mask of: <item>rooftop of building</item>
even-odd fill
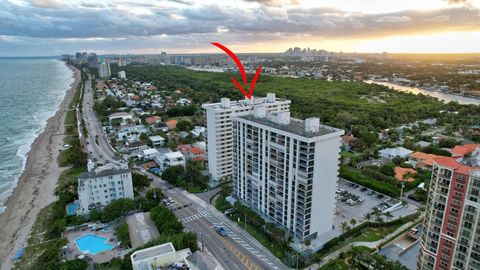
[[[179,151],[175,151],[173,152],[169,152],[164,154],[165,157],[169,159],[184,158],[183,154]]]
[[[98,167],[91,171],[82,173],[78,175],[78,179],[82,179],[95,178],[109,176],[127,173],[131,172],[130,171],[129,169],[120,167],[113,164],[106,164],[106,165],[99,167]]]
[[[399,181],[413,182],[416,179],[412,176],[415,175],[417,173],[416,170],[415,170],[411,168],[404,168],[397,166],[394,169],[395,174],[395,178]]]
[[[307,138],[311,138],[331,134],[336,132],[343,131],[332,127],[323,125],[319,125],[317,130],[312,132],[306,130],[305,125],[305,121],[298,119],[294,118],[290,118],[289,123],[285,124],[278,123],[274,121],[268,117],[258,117],[252,114],[241,116],[237,117],[247,120],[264,125],[270,127],[283,131],[290,133],[299,135]]]
[[[452,156],[464,156],[469,154],[473,152],[479,147],[480,147],[480,144],[467,144],[463,145],[458,145],[451,149]]]
[[[164,255],[171,254],[175,252],[175,248],[171,242],[163,244],[144,249],[139,250],[133,253],[131,256],[133,262],[136,262],[155,257],[164,256]]]
[[[476,159],[478,163],[474,164],[467,162],[463,160],[457,160],[456,158],[452,157],[447,157],[439,156],[441,157],[434,158],[434,162],[439,165],[445,167],[450,168],[458,173],[466,175],[469,175],[472,170],[480,170],[480,162],[479,157],[475,157],[478,159]]]
[[[250,100],[248,99],[234,101],[230,101],[230,99],[226,98],[222,99],[222,101],[217,103],[206,103],[202,104],[202,108],[206,109],[207,108],[233,109],[234,108],[247,107],[249,106],[263,104],[280,102],[291,103],[291,101],[287,99],[277,98],[274,93],[269,93],[268,92],[267,97],[252,97]]]

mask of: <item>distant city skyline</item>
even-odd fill
[[[0,56],[46,56],[79,51],[94,51],[100,54],[155,54],[165,51],[169,53],[214,53],[218,51],[210,42],[220,42],[239,53],[283,52],[290,47],[307,47],[331,51],[358,52],[421,53],[456,53],[479,52],[480,36],[480,0],[390,0],[386,5],[384,1],[372,0],[356,1],[350,0],[324,1],[302,0],[248,0],[240,1],[226,0],[221,2],[210,0],[201,1],[183,0],[145,1],[108,1],[74,0],[70,1],[48,0],[0,0]]]

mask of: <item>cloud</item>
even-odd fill
[[[468,1],[466,0],[444,0],[446,1],[450,4],[467,3],[466,2]]]
[[[83,2],[79,5],[82,7],[89,8],[102,8],[106,7],[103,3],[93,2]]]
[[[40,8],[53,9],[58,9],[64,7],[64,5],[61,1],[55,0],[31,0],[30,3],[32,6]]]
[[[376,19],[374,20],[378,23],[395,23],[408,22],[411,20],[410,17],[404,16],[384,16]]]
[[[287,5],[298,5],[300,1],[296,0],[245,0],[243,1],[249,2],[253,2],[258,3],[262,5],[269,6],[278,6],[276,7]]]
[[[199,44],[209,44],[210,40],[231,41],[235,43],[252,42],[264,42],[278,40],[295,40],[310,37],[330,39],[352,38],[356,39],[402,35],[416,33],[426,33],[450,31],[480,31],[480,10],[467,6],[452,6],[446,9],[423,11],[408,10],[396,12],[372,14],[349,12],[330,7],[305,8],[300,5],[278,6],[279,1],[259,1],[261,6],[244,5],[239,13],[239,7],[227,3],[207,5],[183,5],[187,0],[158,2],[154,1],[144,1],[132,0],[121,2],[99,2],[90,0],[64,5],[52,0],[36,0],[27,5],[16,5],[6,0],[0,8],[0,37],[11,37],[15,38],[0,38],[2,45],[11,42],[13,50],[23,48],[22,42],[27,42],[26,46],[41,44],[31,40],[40,40],[63,49],[93,44],[106,48],[137,48],[151,45],[178,47],[180,43],[185,47],[198,48]],[[61,47],[68,43],[68,47]],[[284,3],[293,1],[280,1]]]

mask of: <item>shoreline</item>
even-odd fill
[[[0,224],[1,228],[0,239],[0,269],[10,269],[12,266],[10,258],[21,248],[25,245],[34,223],[40,210],[49,204],[55,201],[56,197],[53,193],[60,175],[66,168],[62,168],[58,166],[57,158],[62,148],[65,136],[65,116],[76,87],[80,81],[80,70],[68,65],[66,66],[73,72],[74,82],[70,84],[54,116],[49,118],[43,132],[39,134],[32,144],[27,156],[23,171],[13,191],[5,203],[6,209],[0,216]]]
[[[362,82],[369,83],[373,83],[375,84],[393,88],[397,91],[406,92],[417,94],[417,93],[411,91],[419,91],[417,90],[427,92],[422,94],[434,97],[446,103],[450,101],[456,101],[463,105],[470,104],[479,105],[480,101],[480,96],[467,95],[463,94],[446,92],[441,91],[423,87],[411,86],[390,82],[381,81],[373,80],[365,80]],[[435,95],[442,95],[446,97],[451,96],[451,100],[443,99]],[[461,100],[453,100],[454,97],[458,97],[459,99],[463,99],[463,103]],[[410,89],[408,90],[404,90],[401,88]]]

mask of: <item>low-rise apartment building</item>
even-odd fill
[[[133,199],[134,195],[133,191],[131,171],[127,168],[122,168],[112,164],[108,164],[78,175],[78,185],[79,207],[77,211],[77,215],[84,215],[89,213],[93,209],[100,208],[110,203],[111,201],[122,198],[129,198]]]

